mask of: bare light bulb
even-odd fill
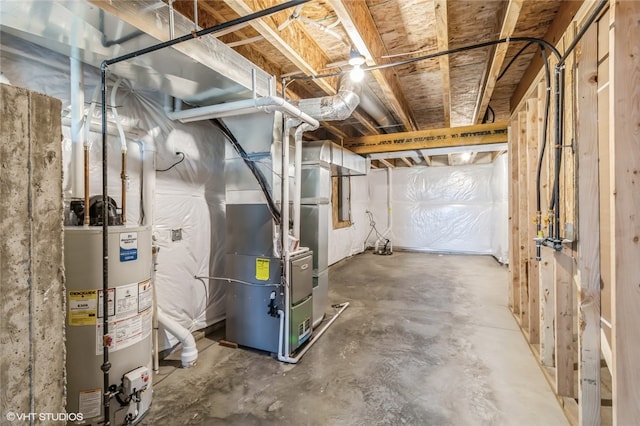
[[[471,153],[469,152],[463,152],[461,155],[461,159],[466,162],[470,160],[471,158]]]
[[[360,65],[355,65],[350,72],[350,79],[355,82],[360,82],[363,80],[364,76],[364,72],[361,68]]]

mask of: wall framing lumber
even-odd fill
[[[528,331],[530,344],[538,344],[540,340],[540,323],[539,318],[540,314],[539,293],[539,263],[536,258],[536,248],[533,238],[536,234],[536,225],[535,221],[536,215],[536,176],[539,145],[542,121],[538,113],[538,101],[535,97],[527,101],[526,153],[527,173],[526,180],[527,207],[528,224],[526,244],[528,260]]]
[[[578,397],[580,402],[578,412],[580,425],[596,425],[600,423],[600,407],[601,403],[600,384],[601,323],[600,318],[600,254],[598,158],[597,75],[598,71],[597,54],[597,26],[592,26],[585,34],[579,46],[578,90],[577,141],[577,178],[580,183],[578,194],[578,210],[579,214],[578,233],[580,240],[578,247],[578,280],[580,287],[578,303],[579,315],[578,346]]]
[[[520,278],[519,243],[519,219],[518,202],[519,196],[518,185],[518,181],[519,129],[519,121],[517,118],[512,120],[509,130],[509,147],[508,151],[509,159],[509,174],[510,178],[509,193],[509,208],[510,234],[509,263],[511,274],[511,278],[509,288],[509,304],[516,318],[520,319]]]
[[[528,246],[531,239],[529,235],[529,225],[527,187],[527,111],[521,111],[518,115],[519,126],[518,147],[518,206],[519,219],[518,236],[518,252],[520,267],[520,272],[519,276],[520,284],[520,325],[529,332],[529,261]]]
[[[370,154],[375,153],[448,147],[475,145],[499,143],[503,143],[508,141],[507,123],[491,123],[477,125],[419,131],[377,135],[345,139],[344,147],[358,154]]]
[[[573,260],[569,252],[556,252],[554,254],[555,288],[555,340],[556,362],[555,376],[556,392],[559,396],[575,397],[574,390],[573,363],[574,359],[573,354],[573,323],[572,319],[573,309],[572,305],[573,277]]]
[[[540,272],[540,320],[540,361],[543,366],[550,367],[555,367],[555,293],[553,288],[554,278],[555,277],[553,255],[552,249],[543,246],[541,251]]]
[[[640,46],[637,42],[640,38],[640,1],[611,1],[610,6],[609,66],[610,84],[609,137],[611,144],[610,149],[611,185],[608,189],[611,203],[612,216],[611,228],[613,232],[612,250],[615,263],[613,268],[612,321],[613,387],[613,423],[617,425],[640,424],[640,326],[640,209],[640,123]]]

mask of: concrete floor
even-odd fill
[[[203,425],[474,425],[564,425],[568,424],[507,307],[507,270],[490,257],[445,255],[397,252],[390,256],[376,256],[369,252],[333,266],[330,271],[330,302],[350,301],[351,305],[296,366],[279,363],[267,354],[244,349],[231,349],[220,346],[211,338],[200,340],[201,352],[197,367],[187,370],[177,369],[179,354],[164,363],[155,381],[153,406],[141,424],[150,425],[198,424]]]

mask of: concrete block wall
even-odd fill
[[[62,161],[61,104],[59,100],[21,88],[0,84],[0,363],[0,425],[11,419],[11,413],[62,413],[65,406],[65,302],[63,248]]]

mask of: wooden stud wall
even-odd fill
[[[640,45],[629,41],[640,39],[640,2],[611,1],[608,8],[588,30],[566,62],[562,163],[560,179],[561,236],[565,238],[561,252],[543,246],[540,261],[536,260],[535,235],[536,200],[535,191],[538,157],[541,147],[546,89],[542,71],[512,113],[509,123],[510,169],[510,279],[509,305],[530,343],[571,423],[586,425],[612,424],[617,425],[640,424],[640,260],[640,70]],[[548,134],[548,143],[540,174],[541,183],[542,228],[548,236],[549,202],[553,185],[555,147],[552,97]],[[596,6],[596,0],[585,2],[557,46],[562,53],[573,41],[584,20]],[[601,409],[603,385],[600,378],[607,376],[610,370],[612,380],[612,408]],[[606,360],[608,370],[600,368]]]

